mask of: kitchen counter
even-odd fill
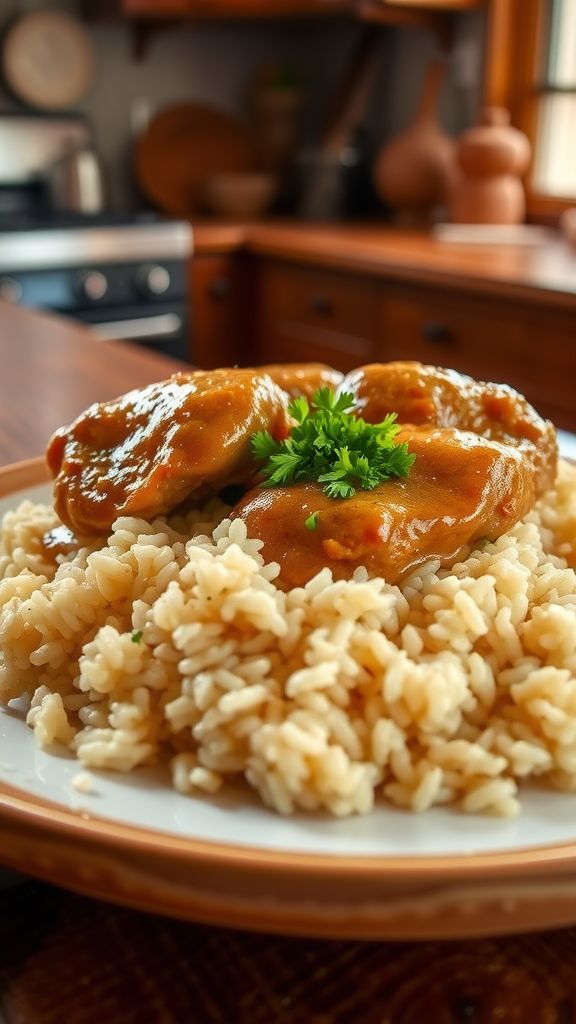
[[[490,1024],[505,1020],[572,1021],[576,1002],[576,927],[546,934],[469,941],[412,943],[334,941],[288,938],[173,921],[73,894],[44,883],[27,879],[0,892],[0,1018],[8,1024],[65,1022],[71,1024],[138,1024],[151,1020],[174,1024],[192,1020],[228,1024],[295,1024],[300,1021],[413,1024],[423,1019]],[[0,357],[2,392],[0,407],[0,462],[10,462],[42,452],[49,432],[90,403],[169,375],[180,363],[121,343],[96,343],[89,331],[52,317],[0,304]]]
[[[546,243],[535,245],[473,245],[441,242],[422,232],[403,230],[385,226],[327,224],[262,221],[250,224],[202,221],[194,223],[195,255],[244,251],[277,259],[335,268],[360,274],[440,286],[479,294],[496,295],[576,310],[576,253],[558,233],[550,231]]]
[[[56,428],[68,422],[92,402],[107,400],[135,387],[139,387],[168,376],[185,365],[175,360],[126,343],[98,341],[89,329],[62,318],[28,310],[0,301],[0,465],[37,456],[44,451],[48,438]]]
[[[44,451],[48,438],[56,428],[68,422],[92,402],[110,399],[126,391],[164,378],[181,369],[190,369],[187,364],[127,343],[96,340],[89,329],[63,318],[28,310],[0,301],[0,364],[1,368],[0,435],[0,465],[35,457]],[[558,431],[563,454],[576,460],[576,434]]]

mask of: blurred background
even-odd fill
[[[53,311],[93,325],[99,337],[127,339],[202,366],[318,358],[343,369],[376,359],[416,358],[515,384],[562,427],[576,429],[572,382],[576,379],[575,293],[576,121],[576,0],[59,0],[0,0],[0,295],[4,301]]]

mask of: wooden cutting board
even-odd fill
[[[164,212],[185,218],[197,213],[202,208],[204,187],[207,178],[214,173],[251,170],[254,166],[254,154],[250,143],[241,126],[227,113],[211,107],[194,103],[183,103],[165,109],[152,119],[145,133],[137,140],[135,150],[135,173],[139,186],[150,202]]]

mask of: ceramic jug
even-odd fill
[[[451,221],[458,223],[516,224],[523,221],[525,213],[525,196],[522,178],[529,164],[531,150],[528,138],[517,129],[511,126],[509,112],[503,108],[489,107],[484,110],[480,124],[464,132],[459,141],[457,152],[457,172],[452,186],[449,208]]]
[[[374,168],[374,182],[377,193],[384,201],[404,215],[404,219],[421,219],[429,216],[433,209],[445,203],[448,194],[450,179],[454,165],[455,143],[440,127],[437,115],[438,101],[445,71],[444,61],[437,61],[432,63],[427,72],[418,110],[411,126],[403,133],[385,144],[378,154]]]

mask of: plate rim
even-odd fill
[[[549,869],[567,873],[576,869],[576,840],[535,846],[522,850],[507,847],[498,851],[448,854],[378,855],[308,853],[195,838],[123,823],[82,809],[74,811],[5,782],[0,782],[0,824],[24,826],[36,835],[60,840],[77,836],[104,852],[116,853],[130,851],[141,856],[146,854],[176,865],[194,864],[226,870],[231,868],[270,877],[328,877],[332,882],[338,879],[349,880],[361,874],[367,882],[410,882],[426,880],[437,882],[448,879],[455,881],[502,878],[513,875],[525,877],[546,874]],[[50,475],[43,456],[0,466],[0,497],[7,497],[29,487],[49,482]]]

